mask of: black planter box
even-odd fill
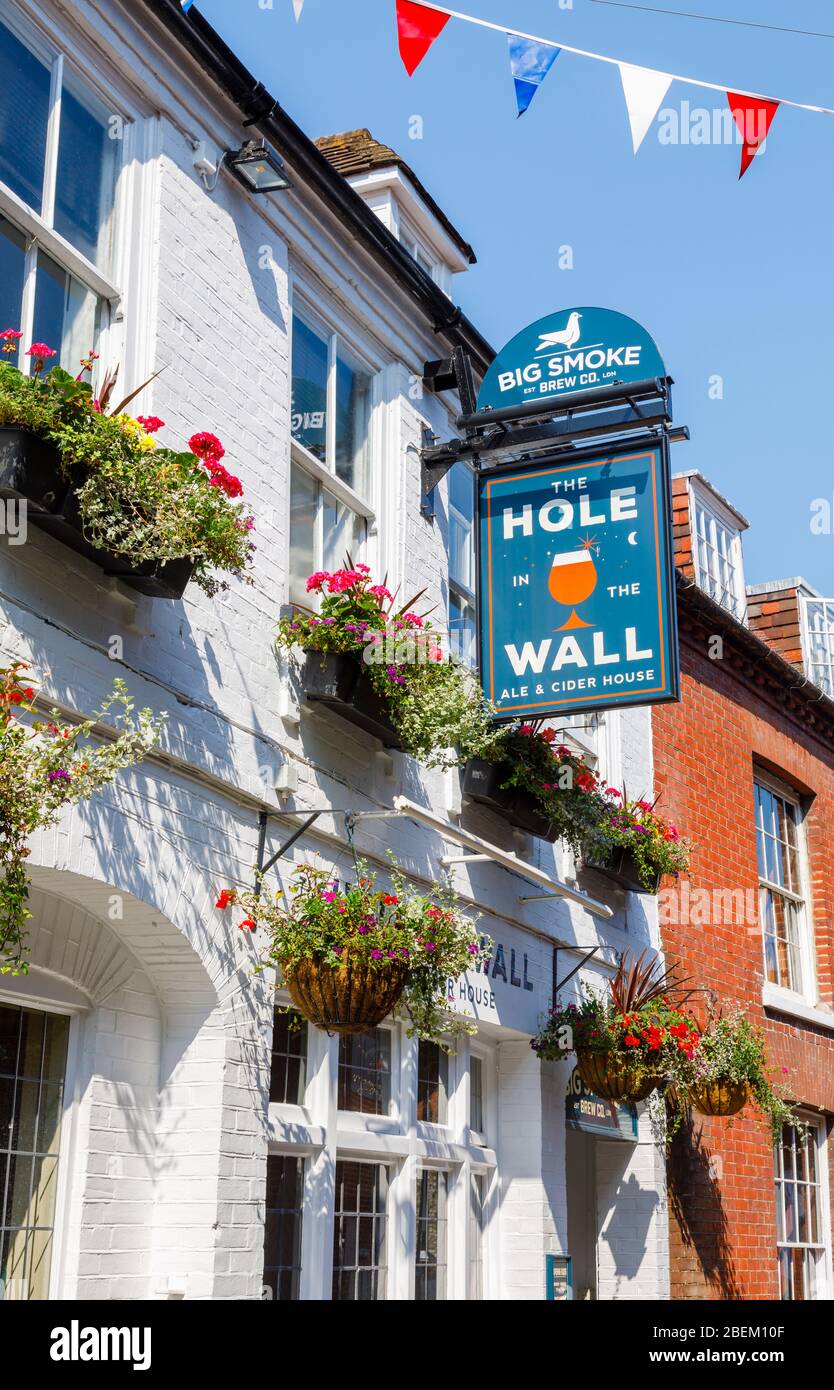
[[[551,822],[542,816],[531,793],[513,788],[504,789],[501,784],[506,780],[508,773],[506,764],[496,763],[480,758],[470,758],[465,765],[462,788],[463,796],[490,809],[512,826],[542,839],[553,842],[558,838],[558,833]]]
[[[61,476],[58,452],[49,443],[26,431],[0,427],[0,497],[26,499],[28,518],[42,529],[47,530],[76,553],[91,561],[105,572],[147,596],[174,599],[181,598],[193,572],[192,560],[182,559],[165,562],[151,561],[132,566],[122,557],[92,545],[84,538],[77,498],[74,490]]]
[[[584,862],[585,866],[592,869],[608,878],[613,882],[630,891],[641,894],[657,894],[661,875],[656,876],[653,888],[646,888],[638,878],[636,862],[632,851],[620,847],[614,853],[611,859],[603,865],[587,858]]]
[[[334,710],[348,722],[379,739],[386,748],[397,749],[401,747],[398,736],[388,716],[386,704],[373,689],[367,671],[361,662],[349,654],[307,651],[302,676],[302,685],[308,702],[322,704]]]

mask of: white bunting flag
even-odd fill
[[[293,0],[293,5],[296,22],[300,21],[304,4],[304,0]]]
[[[671,75],[655,70],[618,62],[631,128],[634,154],[638,151],[649,128],[652,123],[673,79]]]

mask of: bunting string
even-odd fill
[[[433,37],[437,35],[450,18],[550,48],[620,67],[624,60],[571,46],[557,41],[517,30],[507,25],[495,23],[423,0],[397,0],[398,10],[406,9],[413,12],[428,11],[443,18]],[[737,88],[730,89],[724,84],[710,82],[686,75],[664,73],[660,70],[644,67],[642,71],[697,87],[724,93],[732,91],[733,96],[751,99],[756,102],[787,106],[819,114],[834,115],[834,108],[782,98],[777,98],[764,94]],[[419,27],[419,17],[412,14],[412,24],[416,20]],[[427,52],[433,38],[426,47],[422,56]]]

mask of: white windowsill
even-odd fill
[[[375,514],[373,507],[341,479],[324,465],[297,440],[292,439],[292,451],[294,461],[341,503],[368,521],[373,521]]]
[[[830,1030],[834,1033],[834,1012],[812,1005],[798,995],[767,982],[763,985],[762,996],[763,1006]]]

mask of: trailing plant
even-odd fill
[[[95,716],[72,727],[61,723],[55,710],[51,719],[30,724],[20,720],[20,712],[31,713],[36,695],[25,663],[17,662],[0,670],[0,974],[26,974],[28,967],[25,955],[25,921],[31,916],[27,906],[30,885],[25,863],[29,855],[28,839],[35,830],[54,824],[66,804],[91,797],[94,792],[112,782],[119,770],[139,762],[156,742],[162,724],[145,708],[134,718],[134,706],[122,681],[115,681],[113,690]],[[83,741],[106,715],[116,709],[117,738],[97,746]]]
[[[530,1044],[543,1060],[560,1060],[574,1051],[605,1055],[615,1064],[627,1066],[638,1079],[644,1075],[661,1076],[671,1080],[684,1075],[684,1066],[693,1059],[701,1045],[701,1031],[683,1007],[693,994],[671,969],[662,969],[655,958],[645,962],[645,953],[635,961],[624,955],[605,995],[583,986],[581,1002],[551,1008],[541,1031]]]
[[[403,604],[384,584],[373,583],[369,566],[351,563],[349,556],[346,567],[332,573],[320,571],[308,577],[307,592],[320,596],[319,612],[297,612],[280,620],[276,642],[280,648],[346,654],[361,662],[373,689],[384,702],[404,750],[430,766],[452,766],[460,762],[461,752],[481,743],[487,737],[489,711],[470,671],[453,658],[444,658],[440,634],[425,615],[413,611],[422,591]]]
[[[691,1060],[682,1083],[685,1091],[697,1086],[727,1083],[749,1086],[753,1100],[770,1127],[774,1145],[781,1143],[782,1127],[790,1123],[801,1130],[805,1128],[786,1099],[779,1092],[768,1077],[768,1065],[765,1040],[762,1030],[754,1026],[739,1007],[735,1007],[727,1016],[711,1014],[704,1030],[700,1050]]]
[[[631,800],[614,789],[607,789],[605,815],[598,828],[599,837],[609,845],[609,857],[616,848],[627,850],[633,855],[639,882],[650,891],[655,891],[657,876],[670,875],[677,877],[688,870],[689,850],[674,824],[665,820],[655,809],[656,804],[641,800]]]
[[[253,519],[241,501],[242,485],[223,465],[224,449],[217,437],[203,432],[191,436],[188,450],[177,451],[158,444],[154,436],[165,423],[156,417],[131,418],[123,409],[138,392],[133,392],[110,414],[106,413],[114,378],[106,378],[98,400],[87,377],[95,359],[93,352],[81,362],[81,371],[75,378],[57,365],[45,372],[46,363],[56,354],[45,344],[34,344],[27,354],[32,360],[31,375],[25,375],[8,361],[0,363],[0,425],[32,431],[56,447],[63,476],[75,488],[85,540],[124,558],[129,565],[187,559],[193,563],[193,580],[211,595],[227,585],[216,573],[247,579],[254,550],[252,539]],[[18,334],[8,329],[0,337],[6,353],[16,353]]]
[[[483,964],[488,955],[488,944],[478,938],[474,921],[459,909],[453,890],[447,885],[426,896],[414,890],[396,867],[390,871],[390,890],[376,887],[376,875],[358,860],[353,881],[343,881],[312,865],[300,864],[292,875],[287,896],[222,890],[216,904],[222,910],[236,905],[245,915],[239,927],[246,932],[261,929],[267,934],[261,962],[277,967],[287,982],[302,962],[313,961],[334,970],[347,963],[357,963],[381,974],[404,965],[408,974],[402,1003],[410,1019],[409,1034],[442,1043],[445,1037],[476,1031],[466,1018],[448,1011],[447,981]]]
[[[555,826],[560,837],[587,861],[604,866],[620,848],[633,854],[640,883],[651,891],[655,888],[657,875],[685,873],[689,860],[688,849],[674,825],[664,820],[649,802],[629,800],[624,793],[605,784],[583,758],[558,741],[557,732],[540,720],[492,729],[478,747],[478,754],[503,768],[502,789],[515,788],[531,794],[541,815]]]

